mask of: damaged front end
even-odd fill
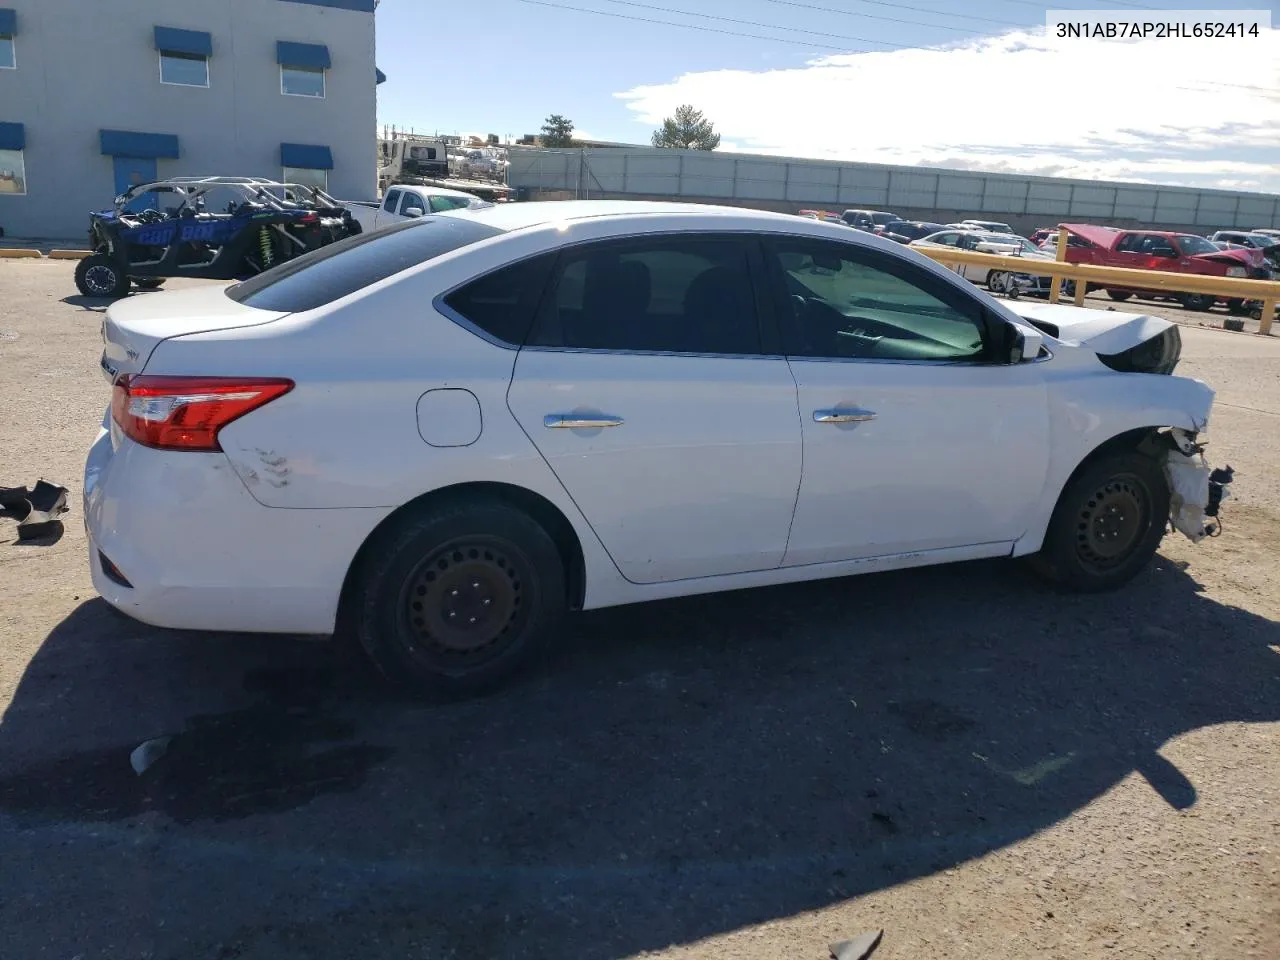
[[[1195,433],[1176,428],[1160,436],[1167,438],[1168,449],[1165,455],[1164,468],[1170,491],[1170,525],[1194,543],[1221,534],[1220,505],[1230,496],[1229,487],[1234,478],[1234,471],[1229,465],[1211,470],[1204,455],[1204,444],[1199,442]]]

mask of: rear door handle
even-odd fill
[[[820,423],[854,423],[871,421],[876,419],[876,414],[871,411],[856,409],[820,409],[813,412],[814,421]]]
[[[544,427],[560,429],[588,429],[618,426],[624,424],[624,419],[620,417],[601,415],[547,414],[543,419]]]

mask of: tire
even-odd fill
[[[79,260],[75,269],[75,283],[81,294],[87,297],[104,298],[118,298],[126,296],[129,291],[129,277],[120,269],[115,260],[104,254],[94,254]]]
[[[1234,316],[1242,316],[1250,313],[1249,305],[1245,300],[1237,298],[1227,300],[1226,306],[1229,313]]]
[[[1210,310],[1218,298],[1214,295],[1206,294],[1183,294],[1178,299],[1181,304],[1185,309],[1198,312],[1202,312]]]
[[[1041,551],[1031,559],[1033,569],[1049,581],[1074,592],[1098,592],[1118,588],[1138,574],[1151,560],[1168,525],[1170,494],[1160,461],[1136,451],[1124,451],[1102,456],[1085,466],[1068,482],[1054,510]]]
[[[1001,293],[1006,292],[1004,284],[1006,275],[1005,271],[997,271],[993,270],[988,273],[986,280],[986,285],[989,291],[993,293]]]
[[[1128,300],[1133,296],[1132,292],[1115,290],[1107,290],[1107,296],[1114,301],[1121,302]]]
[[[131,277],[131,283],[137,288],[143,290],[153,290],[158,289],[163,286],[167,278],[161,277]]]
[[[355,582],[351,606],[356,636],[367,655],[387,679],[418,694],[477,695],[492,690],[534,660],[553,639],[566,608],[565,569],[559,549],[543,527],[521,510],[496,500],[465,499],[412,510],[370,542]]]

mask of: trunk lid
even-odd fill
[[[244,306],[226,296],[224,284],[211,285],[188,289],[134,296],[116,302],[107,309],[101,328],[104,347],[100,363],[104,376],[113,384],[119,376],[142,372],[157,344],[171,337],[266,324],[283,317],[285,313]]]

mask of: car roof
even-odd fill
[[[500,230],[513,231],[551,223],[566,222],[603,217],[672,216],[699,216],[705,218],[730,217],[791,226],[803,219],[792,215],[748,208],[689,203],[646,201],[572,200],[568,201],[534,201],[502,204],[480,209],[448,211],[437,215],[444,216],[464,216],[482,221]],[[818,224],[824,221],[813,218]]]
[[[438,187],[426,185],[398,184],[393,184],[387,188],[388,191],[396,188],[417,190],[431,195],[440,196],[444,196],[465,197],[473,199],[478,199],[474,194],[450,188]]]

